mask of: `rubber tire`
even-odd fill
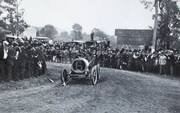
[[[92,85],[95,85],[97,82],[97,69],[94,69],[91,76]]]
[[[100,66],[101,65],[97,64],[97,80],[100,80]]]
[[[61,72],[61,82],[64,83],[65,81],[65,85],[67,83],[68,79],[68,74],[67,70],[63,69]]]

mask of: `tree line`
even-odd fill
[[[72,25],[72,30],[71,32],[65,31],[61,31],[63,32],[58,33],[57,29],[52,25],[49,24],[37,30],[37,36],[48,37],[52,39],[53,40],[59,40],[56,38],[67,40],[84,40],[85,37],[87,39],[88,37],[90,41],[90,34],[88,34],[85,32],[83,32],[83,28],[80,24],[76,23]],[[97,40],[109,40],[109,37],[112,37],[108,35],[103,31],[97,28],[93,28],[91,32],[94,32],[94,37],[97,38],[99,39]]]

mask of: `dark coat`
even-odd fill
[[[3,60],[4,53],[3,50],[3,45],[4,44],[0,43],[0,60]]]
[[[8,64],[13,65],[14,65],[15,58],[16,54],[16,49],[12,46],[10,46],[8,51],[8,55],[7,60]]]

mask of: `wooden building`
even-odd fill
[[[150,46],[152,45],[153,31],[153,30],[137,29],[116,29],[115,31],[115,35],[117,38],[117,44],[119,47],[120,48],[126,46],[127,48],[127,46],[131,48],[141,48],[145,46]]]

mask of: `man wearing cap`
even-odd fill
[[[163,51],[162,51],[160,52],[159,53],[159,60],[160,68],[159,73],[162,74],[167,74],[166,66],[167,64],[167,57]]]
[[[26,68],[27,78],[33,77],[32,76],[33,66],[32,68],[33,65],[33,61],[34,63],[33,58],[32,49],[33,51],[32,47],[33,49],[32,44],[29,44],[26,49],[27,53],[27,57]]]
[[[40,48],[40,54],[39,52],[40,59],[42,62],[42,69],[41,74],[45,74],[47,71],[46,60],[45,53],[45,49],[42,44]]]
[[[20,74],[19,72],[20,76],[19,78],[21,79],[21,80],[25,78],[26,67],[28,55],[27,57],[27,51],[24,43],[20,43],[20,51],[18,59],[19,64],[19,68]]]
[[[22,63],[21,60],[22,59],[19,59],[20,50],[19,45],[20,44],[16,41],[15,41],[12,43],[16,53],[15,56],[13,68],[13,72],[12,70],[13,74],[14,75],[12,75],[14,80],[18,81],[20,76],[20,64]]]
[[[34,76],[36,77],[40,76],[40,75],[42,68],[42,60],[41,51],[39,47],[38,46],[37,44],[35,48],[34,61],[34,67],[33,65],[34,69]]]
[[[4,41],[3,39],[0,43],[0,82],[4,80],[5,78],[4,74],[5,76],[5,66],[4,63],[5,65],[4,53],[3,41]]]
[[[14,45],[16,45],[16,44],[14,41],[9,47],[8,51],[7,60],[7,74],[6,72],[7,76],[7,81],[11,81],[12,79],[12,73],[15,59],[16,53],[16,49],[15,51]]]

